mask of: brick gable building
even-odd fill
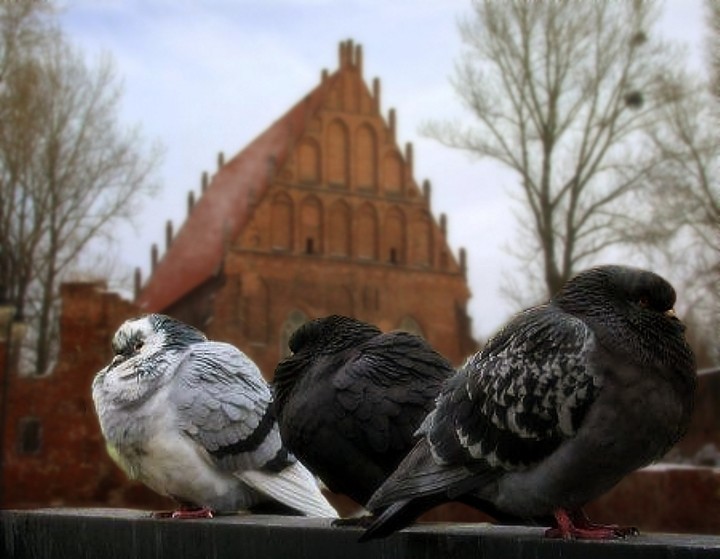
[[[205,330],[211,338],[230,341],[244,350],[269,378],[287,345],[288,335],[304,320],[333,313],[345,314],[371,322],[386,330],[401,328],[419,333],[452,361],[459,363],[476,348],[466,310],[470,294],[466,280],[464,251],[456,258],[447,244],[444,216],[437,222],[431,213],[429,182],[420,187],[414,179],[412,145],[400,151],[395,136],[395,114],[391,109],[387,121],[380,115],[380,82],[374,79],[371,92],[362,79],[362,49],[348,41],[339,46],[339,69],[330,75],[324,71],[319,85],[233,158],[223,163],[210,181],[204,178],[200,200],[189,200],[189,216],[176,236],[168,229],[166,254],[158,261],[154,248],[152,276],[138,289],[137,302],[143,311],[169,313]]]

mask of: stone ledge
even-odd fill
[[[294,517],[250,515],[220,517],[210,520],[158,520],[149,518],[147,512],[124,509],[42,509],[27,511],[0,511],[0,556],[8,559],[45,558],[160,559],[164,558],[321,559],[327,558],[358,559],[406,559],[455,558],[489,559],[512,558],[556,559],[669,558],[678,559],[720,556],[720,536],[647,534],[621,541],[593,542],[544,540],[542,528],[505,527],[482,524],[420,524],[385,539],[360,544],[356,541],[361,533],[360,528],[332,528],[329,520]]]

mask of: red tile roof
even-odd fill
[[[166,253],[139,294],[136,302],[144,312],[161,312],[218,273],[223,261],[226,240],[235,239],[249,219],[251,198],[260,199],[269,184],[269,160],[274,157],[276,170],[281,168],[294,141],[302,134],[310,116],[319,109],[332,85],[342,72],[342,68],[319,84],[316,88],[221,168],[217,173],[177,234]]]

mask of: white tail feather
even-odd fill
[[[279,473],[250,470],[236,473],[237,477],[258,491],[308,516],[330,517],[334,518],[338,517],[338,513],[323,496],[313,475],[298,461],[284,469]]]

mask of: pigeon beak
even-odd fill
[[[674,308],[672,308],[664,312],[665,316],[672,319],[676,319],[678,318]]]

